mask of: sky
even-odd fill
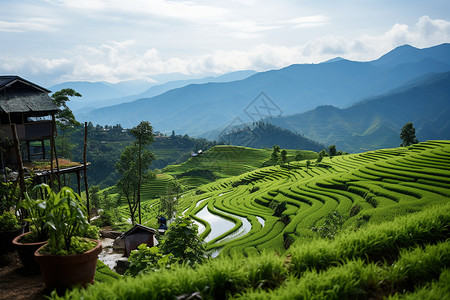
[[[0,75],[17,75],[44,86],[48,86],[67,81],[103,81],[114,82],[138,79],[144,79],[150,82],[160,82],[162,78],[192,77],[197,78],[242,70],[262,71],[281,68],[296,63],[317,63],[336,57],[360,61],[374,60],[396,47],[405,44],[423,48],[450,42],[450,0],[307,0],[280,0],[274,1],[252,0],[201,0],[181,1],[145,0],[1,0],[0,5]]]

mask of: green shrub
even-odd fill
[[[0,214],[0,231],[8,231],[20,228],[20,226],[16,217],[14,214],[8,211],[5,211]]]
[[[335,211],[326,216],[325,221],[323,226],[318,228],[314,227],[311,228],[312,231],[317,233],[321,238],[334,239],[335,237],[340,231],[344,222],[344,220],[342,216],[339,212]]]
[[[177,217],[170,225],[158,247],[163,254],[173,254],[175,258],[179,258],[183,262],[192,265],[203,261],[206,257],[206,249],[203,240],[198,235],[198,227],[191,219],[184,217]]]
[[[142,273],[148,273],[159,270],[164,269],[170,269],[172,265],[179,263],[180,259],[179,258],[175,258],[173,254],[163,254],[158,247],[149,247],[145,244],[139,245],[137,250],[132,250],[128,260],[131,264],[125,273],[126,276],[132,276],[134,277]]]

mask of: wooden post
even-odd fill
[[[16,152],[19,176],[20,187],[21,193],[21,198],[24,193],[25,189],[24,172],[23,167],[22,157],[20,151],[20,145],[16,129],[16,124],[11,124],[11,131],[12,131],[14,147]]]
[[[77,177],[78,190],[78,194],[81,195],[81,188],[80,179],[81,181],[80,176],[80,172],[79,169],[76,173]]]
[[[30,147],[30,143],[27,139],[26,143],[27,149],[27,154],[28,162],[31,162],[31,158]]]
[[[54,114],[52,114],[52,130],[50,138],[50,186],[52,190],[54,187],[54,177],[53,166],[54,154],[53,150],[55,141],[54,139],[55,119]]]
[[[45,144],[44,140],[41,140],[41,145],[43,157],[44,161],[45,159]]]
[[[89,195],[88,188],[87,169],[87,159],[86,155],[87,149],[87,122],[85,122],[85,128],[84,147],[83,155],[84,165],[84,174],[85,188],[87,204],[87,213],[88,211],[87,219],[89,223],[90,221],[90,208]]]
[[[0,149],[1,163],[2,168],[3,168],[5,179],[5,183],[8,183],[8,178],[7,174],[6,167],[3,155],[3,151],[4,150]]]
[[[53,150],[50,151],[54,151],[54,155],[56,164],[57,171],[58,187],[59,191],[61,188],[61,181],[59,169],[59,163],[57,155],[56,146],[56,144],[54,138],[53,139]],[[56,122],[54,114],[52,114],[52,136],[56,136],[57,134],[56,126]]]

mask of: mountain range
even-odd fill
[[[113,84],[108,82],[86,82],[80,81],[70,82],[66,82],[50,87],[50,90],[55,91],[65,88],[72,88],[81,94],[83,98],[75,98],[67,103],[69,107],[76,115],[90,112],[95,109],[133,101],[138,99],[154,97],[175,88],[183,87],[192,84],[199,84],[213,82],[225,82],[238,80],[246,78],[256,73],[257,71],[247,70],[228,73],[220,76],[212,76],[196,79],[192,79],[172,80],[164,83],[150,82],[147,80],[138,80],[124,81]],[[107,126],[109,123],[105,123]]]
[[[330,105],[318,107],[307,112],[288,116],[271,118],[266,121],[281,127],[304,134],[309,138],[327,145],[335,144],[339,150],[350,152],[357,152],[399,146],[401,142],[399,135],[403,125],[408,122],[413,122],[418,140],[423,141],[433,139],[450,139],[450,72],[445,72],[422,77],[388,93],[359,102],[347,108],[341,109]]]
[[[82,121],[92,121],[99,124],[120,124],[127,128],[137,125],[142,120],[148,120],[158,131],[167,132],[174,130],[180,134],[186,133],[192,136],[204,136],[208,132],[217,128],[225,129],[237,121],[242,123],[256,121],[264,118],[305,112],[319,106],[330,105],[340,108],[346,108],[360,101],[388,93],[428,74],[450,71],[450,44],[444,44],[420,50],[407,45],[395,49],[376,60],[368,62],[358,62],[346,60],[341,58],[318,64],[296,64],[277,70],[257,73],[243,79],[225,82],[211,82],[199,84],[193,84],[171,89],[158,95],[112,106],[95,109],[88,113],[76,115]],[[309,132],[300,131],[301,134],[314,138]],[[318,142],[324,143],[329,140],[317,139]],[[257,98],[264,95],[262,102]]]

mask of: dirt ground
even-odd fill
[[[49,292],[45,289],[45,285],[42,280],[40,273],[30,273],[24,269],[16,251],[0,255],[0,300],[17,300],[46,299],[45,296]]]

